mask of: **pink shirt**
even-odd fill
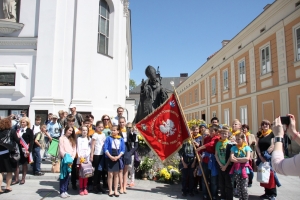
[[[72,144],[69,140],[65,135],[61,135],[61,137],[59,139],[59,148],[60,156],[63,158],[66,153],[69,153],[73,159],[75,158],[76,154],[76,144],[73,148],[72,145]]]
[[[300,176],[300,154],[297,155],[291,158],[288,158],[284,159],[284,155],[282,151],[278,150],[272,152],[272,166],[274,170],[278,173],[283,175],[296,176]]]

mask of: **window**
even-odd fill
[[[195,102],[198,102],[199,98],[198,91],[198,89],[199,88],[195,89]]]
[[[241,117],[240,117],[242,125],[243,124],[248,124],[247,117],[247,107],[245,106],[241,107],[240,108]]]
[[[270,54],[270,46],[268,46],[270,45],[266,46],[260,49],[261,61],[261,75],[263,75],[271,72]]]
[[[216,111],[213,111],[212,113],[212,117],[216,117]]]
[[[1,71],[0,76],[0,86],[15,86],[15,75],[17,74],[13,73],[2,73]]]
[[[245,83],[246,81],[246,73],[245,64],[245,60],[241,60],[243,61],[240,61],[238,65],[239,65],[239,84]]]
[[[110,15],[109,7],[106,1],[104,0],[100,0],[99,7],[99,19],[98,24],[98,45],[97,52],[103,54],[108,54],[109,35],[109,13]]]
[[[223,71],[223,90],[228,90],[228,70],[224,70],[226,71]]]
[[[297,27],[295,30],[295,38],[296,36],[295,40],[296,39],[295,43],[296,45],[296,61],[300,61],[300,27]]]
[[[216,82],[215,77],[212,77],[211,81],[211,85],[212,95],[215,95],[216,93]]]
[[[193,94],[189,93],[189,105],[192,104],[192,95]]]
[[[229,118],[230,120],[229,115],[229,109],[224,109],[224,123],[228,125],[230,125],[230,123]]]
[[[7,117],[8,115],[8,110],[0,110],[0,117]]]

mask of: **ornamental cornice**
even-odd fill
[[[129,0],[121,0],[121,1],[123,4],[123,13],[125,17],[127,17],[129,13]]]
[[[0,49],[37,49],[37,38],[20,38],[4,37],[0,37]]]

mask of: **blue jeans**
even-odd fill
[[[67,192],[68,188],[69,178],[69,173],[67,173],[66,177],[63,178],[65,179],[60,179],[60,194],[65,193],[63,192]]]
[[[193,174],[194,168],[191,168],[191,166],[187,167],[189,168],[184,168],[181,170],[182,180],[182,192],[186,194],[187,193],[192,193],[194,188],[194,178]]]
[[[40,172],[41,168],[40,170],[41,162],[41,157],[40,152],[41,148],[39,147],[35,147],[33,150],[32,154],[34,163],[33,164],[33,171],[34,173],[39,172]]]
[[[217,198],[217,193],[218,181],[217,183],[218,176],[211,176],[211,170],[208,169],[208,164],[203,162],[202,163],[203,172],[206,178],[207,183],[210,183],[210,191],[213,198]],[[203,177],[202,181],[202,185],[203,193],[204,196],[208,196],[208,191]]]

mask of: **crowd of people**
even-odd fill
[[[58,141],[57,157],[60,161],[60,194],[62,198],[66,198],[70,196],[68,193],[68,186],[70,181],[74,190],[78,190],[79,185],[79,195],[88,195],[89,191],[96,193],[107,193],[104,188],[108,187],[108,195],[117,197],[121,194],[127,194],[126,187],[134,187],[135,174],[133,162],[134,162],[133,156],[138,147],[138,139],[136,130],[129,121],[128,124],[123,114],[124,109],[120,106],[117,110],[117,116],[112,119],[107,115],[103,115],[99,121],[94,125],[94,116],[90,114],[83,118],[81,114],[77,113],[75,105],[70,105],[71,114],[65,115],[64,111],[58,111],[58,116],[51,113],[48,114],[48,119],[42,124],[40,116],[36,116],[34,125],[31,126],[30,120],[26,115],[26,111],[22,111],[20,118],[16,124],[12,116],[0,120],[0,185],[2,185],[2,173],[6,173],[6,188],[4,191],[0,190],[0,194],[12,191],[11,185],[19,184],[21,185],[25,184],[26,175],[28,171],[28,164],[31,164],[34,175],[41,176],[45,174],[41,170],[41,163],[43,159],[48,159],[48,148],[54,140]],[[10,147],[14,142],[20,151],[20,158],[15,161],[11,158],[12,156]],[[93,172],[87,176],[86,172],[90,164]],[[22,173],[21,180],[19,180],[19,165],[22,165]],[[5,138],[10,137],[9,143]],[[14,173],[15,180],[11,181]]]
[[[272,124],[267,120],[263,120],[260,125],[259,131],[255,134],[249,132],[250,128],[247,124],[243,124],[237,119],[233,120],[231,126],[219,124],[218,117],[213,117],[209,125],[205,124],[195,125],[191,127],[190,131],[192,137],[183,144],[179,152],[180,158],[180,167],[182,178],[182,196],[193,196],[200,191],[202,191],[203,199],[210,199],[210,194],[213,199],[232,200],[234,196],[242,200],[247,200],[249,197],[247,188],[252,187],[252,183],[257,166],[261,163],[267,163],[271,166],[269,183],[260,183],[260,186],[264,187],[264,194],[259,197],[262,199],[276,199],[277,193],[277,187],[281,186],[276,173],[295,176],[300,176],[300,155],[285,159],[287,144],[289,139],[293,140],[300,145],[300,134],[296,130],[296,124],[294,115],[286,115],[291,123],[283,125],[280,117],[276,118]],[[218,191],[221,193],[219,198]]]
[[[0,194],[12,191],[11,185],[17,184],[24,185],[29,164],[31,164],[34,175],[39,176],[45,175],[41,170],[41,161],[48,158],[48,148],[54,140],[58,140],[58,156],[60,160],[60,194],[63,199],[69,197],[68,190],[69,181],[74,189],[81,195],[87,195],[90,191],[105,194],[108,187],[108,196],[117,196],[127,193],[126,187],[133,187],[135,178],[134,159],[134,154],[138,147],[137,131],[132,123],[127,122],[123,114],[124,109],[120,106],[117,110],[117,116],[111,119],[108,115],[103,115],[94,125],[94,116],[90,114],[85,117],[76,112],[76,105],[70,105],[71,115],[62,110],[58,112],[59,117],[50,113],[47,120],[43,124],[37,115],[33,126],[23,110],[19,121],[15,123],[11,116],[0,120],[0,186],[3,180],[2,173],[6,173],[6,190],[0,190]],[[300,134],[296,130],[296,124],[294,115],[287,115],[291,122],[287,125],[282,125],[280,117],[276,118],[272,124],[267,120],[261,121],[259,133],[254,134],[249,132],[250,128],[247,124],[243,124],[237,119],[233,120],[231,126],[219,124],[218,117],[212,118],[210,124],[203,124],[191,127],[191,139],[185,142],[179,152],[180,158],[179,168],[182,176],[182,196],[193,196],[201,190],[204,199],[208,199],[210,194],[215,199],[224,199],[231,200],[234,196],[244,200],[248,199],[248,187],[251,187],[254,176],[254,172],[260,163],[267,163],[271,166],[270,183],[260,183],[266,192],[259,197],[263,199],[276,199],[277,193],[276,188],[281,185],[276,173],[295,176],[300,176],[300,155],[285,159],[287,140],[291,139],[300,145]],[[14,159],[11,153],[15,148],[14,143],[18,146],[20,153],[20,158]],[[94,170],[92,174],[86,175],[89,163]],[[19,181],[19,168],[22,164],[22,175]],[[220,191],[220,198],[217,192]]]

